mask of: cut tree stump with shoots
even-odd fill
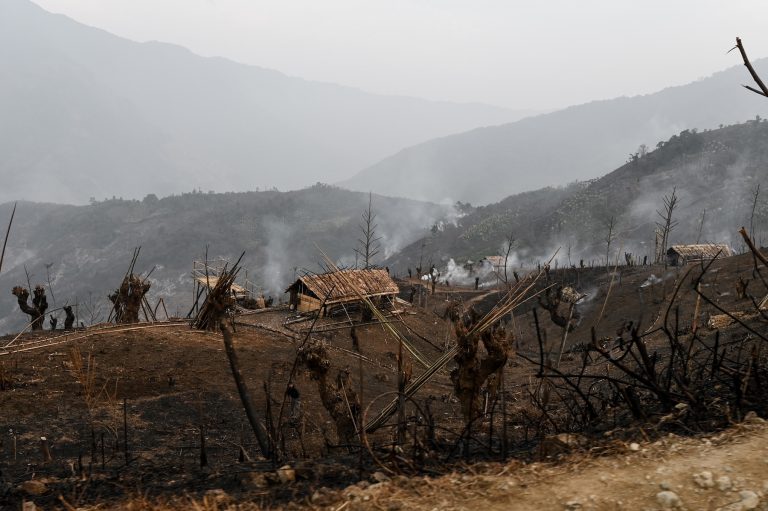
[[[29,291],[27,288],[20,286],[13,287],[12,294],[17,297],[17,301],[21,311],[30,316],[31,330],[43,330],[44,326],[45,313],[48,308],[48,305],[44,287],[40,285],[35,287],[31,305],[28,303]]]

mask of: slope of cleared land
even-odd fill
[[[416,403],[436,417],[438,447],[419,462],[423,468],[409,469],[378,450],[383,467],[364,454],[363,461],[338,438],[331,418],[321,404],[316,383],[304,367],[294,379],[301,393],[300,412],[285,422],[287,460],[277,465],[262,458],[243,414],[219,333],[193,331],[185,323],[95,328],[52,339],[49,332],[23,335],[12,346],[38,349],[0,352],[0,506],[13,508],[26,499],[47,508],[64,505],[60,497],[75,508],[149,508],[153,505],[189,509],[191,499],[224,509],[230,502],[279,508],[437,509],[563,509],[569,501],[572,509],[618,509],[657,509],[656,496],[663,486],[677,492],[687,509],[715,509],[740,498],[740,491],[760,492],[768,475],[764,444],[768,433],[758,420],[724,433],[700,433],[684,439],[667,435],[687,433],[683,421],[664,424],[661,416],[651,415],[646,421],[599,429],[550,449],[549,426],[541,428],[541,415],[528,401],[538,367],[524,359],[538,356],[531,306],[535,300],[518,310],[507,326],[518,352],[510,358],[504,373],[511,460],[500,462],[501,413],[479,427],[467,462],[457,442],[464,423],[449,375],[450,364],[414,397]],[[580,309],[581,321],[570,335],[562,368],[580,368],[582,354],[572,348],[589,342],[591,326],[596,325],[598,338],[609,337],[628,320],[640,321],[645,330],[663,324],[663,314],[673,303],[682,333],[690,327],[696,302],[686,270],[636,266],[612,270],[552,271],[540,286],[571,284],[591,297]],[[237,317],[235,343],[256,407],[262,417],[277,415],[296,352],[311,322],[278,308]],[[363,402],[374,414],[387,399],[379,397],[395,390],[398,344],[379,323],[356,326],[363,357],[355,353],[345,315],[318,320],[312,337],[326,342],[331,376],[347,371],[357,392],[362,374]],[[419,306],[399,303],[403,324],[391,317],[423,356],[434,361],[456,337],[443,313],[450,300],[460,299],[485,311],[499,299],[493,292],[440,286]],[[751,278],[754,263],[747,254],[714,262],[701,287],[728,311],[748,311],[751,303],[733,296],[737,277]],[[705,470],[731,478],[734,491],[695,487],[693,475]],[[556,354],[561,330],[540,313],[548,352]],[[649,348],[669,356],[658,333],[646,338]],[[373,444],[388,445],[392,430],[382,430],[371,436]],[[53,460],[43,460],[39,437],[46,436]],[[700,303],[701,326],[717,310]],[[723,340],[738,336],[735,325],[722,330]],[[424,369],[407,356],[414,377]],[[752,327],[765,333],[765,323],[758,317]],[[408,296],[411,283],[401,282],[402,295]],[[200,467],[203,440],[208,464]],[[644,287],[653,273],[662,281]],[[756,279],[749,289],[756,293],[762,288]],[[387,473],[398,465],[405,476]],[[349,311],[354,321],[360,321],[360,311]]]

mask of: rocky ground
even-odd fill
[[[437,478],[410,478],[398,476],[371,484],[364,482],[328,496],[318,490],[311,506],[328,509],[445,510],[595,510],[660,510],[664,509],[736,511],[754,509],[768,509],[768,425],[761,419],[752,416],[744,423],[716,435],[691,438],[684,438],[671,435],[651,443],[613,444],[613,453],[608,455],[574,454],[556,464],[542,463],[480,464]]]
[[[181,498],[158,500],[137,496],[106,506],[102,505],[66,508],[83,510],[108,509],[167,511],[185,509],[201,509],[212,511],[261,509],[376,510],[522,510],[593,510],[704,510],[737,511],[768,508],[768,423],[752,415],[744,422],[716,435],[693,437],[668,436],[654,442],[626,443],[608,441],[598,450],[573,453],[555,463],[483,463],[464,466],[449,474],[438,477],[411,477],[375,472],[370,478],[340,490],[320,487],[308,498],[272,506],[253,498],[240,500],[221,489],[210,489],[201,499]],[[261,484],[288,487],[294,484],[299,470],[287,465],[267,477]],[[27,509],[31,509],[37,495],[51,492],[44,481],[32,480],[19,484],[18,491],[26,494]]]

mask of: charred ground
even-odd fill
[[[696,263],[680,269],[651,266],[549,270],[533,285],[530,298],[503,321],[512,348],[497,399],[484,402],[485,412],[467,428],[451,377],[452,361],[406,403],[408,429],[400,451],[391,451],[397,427],[386,427],[369,435],[371,451],[343,441],[318,395],[318,386],[307,367],[301,367],[293,381],[300,392],[300,412],[288,415],[280,461],[262,458],[238,401],[220,334],[193,330],[185,322],[96,327],[53,338],[44,333],[23,335],[0,355],[0,407],[3,411],[2,462],[3,504],[11,506],[25,499],[47,506],[87,506],[106,502],[121,503],[140,494],[153,498],[203,497],[210,490],[222,490],[237,499],[267,506],[299,506],[301,502],[333,502],[330,490],[386,473],[438,474],[462,469],[466,461],[551,459],[601,443],[606,438],[629,441],[673,432],[683,434],[711,431],[728,426],[751,410],[764,415],[767,401],[759,384],[766,375],[760,335],[765,335],[765,320],[749,296],[740,298],[735,291],[738,278],[749,279],[748,294],[760,301],[767,290],[757,274],[765,269],[749,253],[704,264]],[[360,310],[349,310],[362,350],[354,350],[347,315],[310,320],[279,308],[235,317],[235,345],[258,411],[275,421],[298,349],[312,328],[312,342],[324,347],[331,377],[345,372],[371,418],[397,390],[398,344],[379,321],[361,323]],[[445,313],[456,303],[485,312],[492,310],[507,291],[500,289],[470,289],[440,286],[417,295],[414,305],[397,302],[398,317],[388,317],[423,356],[434,361],[455,341],[457,330]],[[641,379],[646,377],[644,362],[630,363],[639,343],[622,352],[617,337],[632,343],[631,320],[662,381],[679,374],[681,360],[707,373],[663,388],[675,398],[663,404]],[[568,286],[584,294],[557,373],[552,370],[564,332],[543,308],[546,291]],[[705,325],[723,309],[743,321],[713,330]],[[403,365],[415,378],[425,370],[406,354]],[[609,360],[621,360],[640,375],[636,379],[620,372]],[[723,368],[729,371],[723,381],[709,356],[713,346]],[[694,356],[684,359],[673,351],[680,345],[694,346]],[[417,281],[399,282],[405,302]],[[41,450],[41,436],[46,437],[52,459],[46,462]],[[623,392],[609,393],[606,378],[614,378]],[[40,496],[24,483],[31,480],[43,483]],[[682,387],[692,390],[694,397],[676,397]],[[727,381],[735,381],[742,395],[733,395]],[[589,406],[600,410],[598,418],[587,413]],[[697,300],[695,283],[706,298]],[[582,394],[572,391],[576,377]],[[696,342],[690,332],[696,320]],[[711,404],[708,414],[699,408]]]

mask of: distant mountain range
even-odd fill
[[[21,200],[85,203],[91,197],[141,197],[148,193],[166,194],[197,189],[222,191],[277,187],[285,189],[341,180],[404,147],[439,136],[515,120],[527,114],[479,104],[459,104],[371,94],[356,89],[285,76],[279,72],[217,58],[202,58],[178,46],[154,42],[136,43],[47,12],[27,0],[1,0],[0,5],[0,156],[0,201]]]
[[[270,191],[220,194],[190,193],[158,199],[152,194],[141,200],[107,200],[84,206],[19,202],[0,278],[0,334],[23,327],[26,316],[19,311],[11,291],[14,285],[27,285],[25,269],[29,272],[31,285],[47,284],[49,272],[53,289],[48,298],[52,309],[54,296],[57,305],[81,303],[80,315],[88,323],[87,307],[99,307],[104,321],[108,308],[107,294],[117,287],[126,270],[135,246],[143,247],[135,270],[146,273],[152,269],[150,298],[153,306],[162,296],[171,314],[186,314],[192,302],[192,262],[203,259],[207,248],[209,259],[224,258],[233,262],[245,250],[242,279],[246,277],[260,289],[278,299],[295,276],[305,270],[322,272],[324,263],[320,248],[339,265],[352,266],[356,263],[354,252],[361,234],[362,213],[368,206],[369,195],[324,185],[316,185],[310,188],[289,192]],[[380,263],[399,249],[426,234],[433,223],[446,221],[452,213],[451,208],[405,199],[394,199],[373,195],[372,204],[381,250],[373,262]],[[4,232],[13,204],[0,204],[0,223]]]
[[[703,132],[685,130],[658,144],[658,148],[641,156],[598,179],[552,188],[545,188],[510,196],[497,203],[477,208],[464,207],[466,214],[455,222],[435,225],[430,235],[409,245],[386,261],[392,268],[417,267],[419,260],[426,269],[432,264],[444,269],[450,266],[451,259],[460,266],[468,260],[476,261],[486,256],[504,255],[506,239],[511,235],[515,240],[509,261],[511,266],[530,268],[552,256],[559,249],[556,259],[558,265],[605,264],[609,221],[614,221],[610,253],[611,262],[617,257],[624,263],[624,253],[628,253],[640,263],[646,255],[651,262],[655,252],[655,230],[664,197],[675,191],[679,200],[673,216],[678,225],[671,231],[669,244],[728,243],[738,251],[745,248],[737,229],[753,224],[753,238],[762,246],[768,245],[768,191],[764,188],[768,177],[768,122],[763,119]],[[761,184],[756,202],[754,194]]]
[[[486,204],[520,192],[598,177],[621,165],[642,143],[653,148],[657,142],[686,129],[707,129],[768,115],[768,101],[742,88],[739,84],[752,82],[744,66],[739,65],[690,84],[668,88],[653,94],[593,102],[499,126],[479,128],[468,132],[439,138],[405,149],[362,171],[351,179],[341,182],[342,186],[389,195],[436,201],[448,199],[466,201],[476,204]],[[768,59],[753,62],[764,77],[768,77]]]

